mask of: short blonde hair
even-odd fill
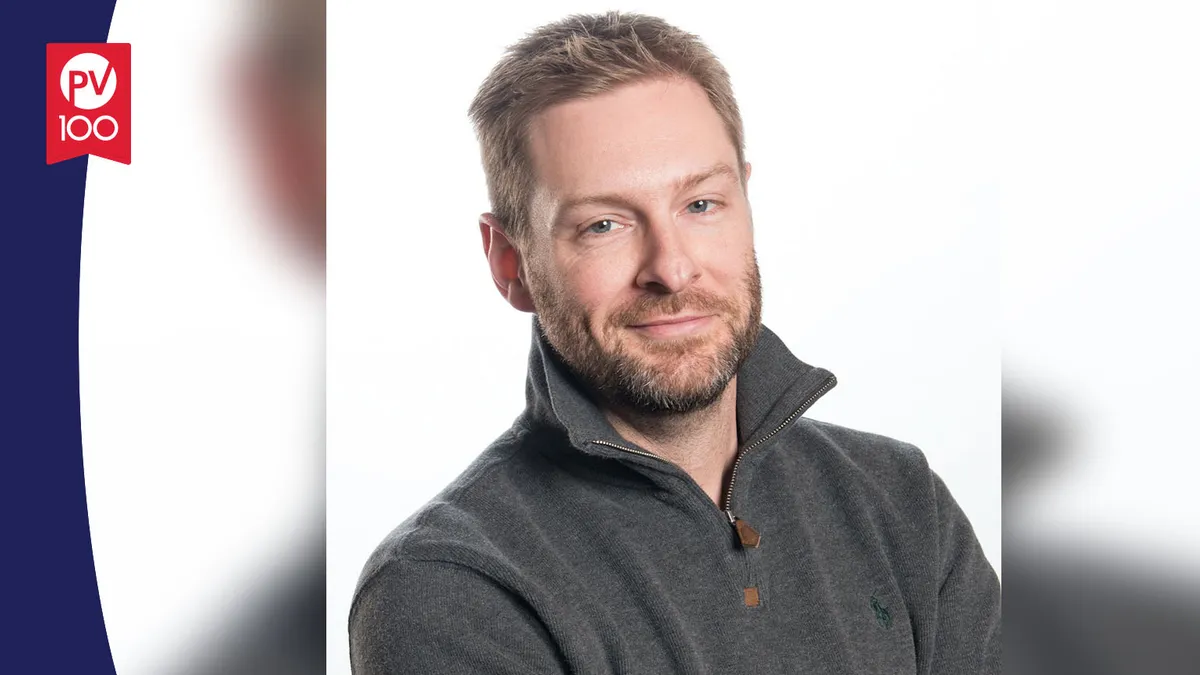
[[[535,179],[527,148],[527,133],[532,118],[558,103],[595,96],[626,84],[662,77],[688,77],[702,88],[723,122],[737,153],[739,172],[744,173],[744,146],[742,122],[727,71],[698,37],[675,27],[658,18],[632,13],[611,12],[593,15],[574,15],[537,29],[510,47],[482,84],[469,110],[478,137],[493,212],[504,226],[509,237],[521,241],[528,228],[528,212]]]

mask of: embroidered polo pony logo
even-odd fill
[[[870,607],[874,612],[877,623],[883,628],[890,628],[892,624],[892,618],[889,609],[876,597],[873,594],[870,598]]]

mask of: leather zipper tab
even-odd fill
[[[735,518],[734,525],[741,545],[745,548],[756,548],[760,545],[761,538],[758,532],[745,521],[740,518]]]

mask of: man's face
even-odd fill
[[[528,235],[521,244],[525,280],[547,340],[585,383],[611,403],[645,413],[684,413],[710,405],[720,396],[757,340],[760,326],[761,297],[753,247],[751,216],[735,148],[720,118],[700,87],[689,80],[669,79],[629,84],[599,96],[558,105],[540,114],[530,127],[529,148],[538,185],[531,203]]]

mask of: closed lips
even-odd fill
[[[634,324],[630,324],[635,327],[644,327],[668,325],[683,323],[707,318],[707,315],[693,315],[689,316],[664,318]]]

